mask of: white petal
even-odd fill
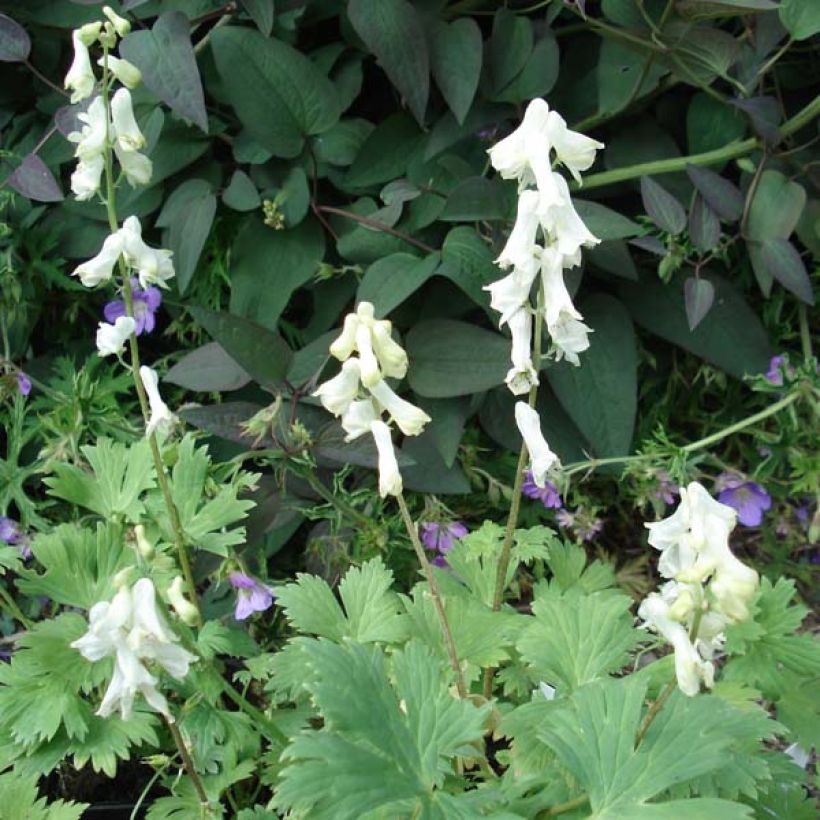
[[[392,442],[390,429],[384,422],[377,420],[371,423],[371,430],[378,452],[379,488],[379,492],[382,497],[389,495],[399,495],[402,491],[402,480]]]
[[[528,307],[522,307],[509,318],[509,325],[512,336],[512,345],[511,358],[513,366],[506,376],[506,382],[510,390],[517,395],[525,393],[533,386],[538,385],[538,376],[532,361],[532,317]]]
[[[76,103],[88,98],[93,94],[95,88],[96,80],[91,63],[88,48],[80,31],[75,30],[72,35],[74,50],[74,58],[64,81],[64,87],[72,91],[70,103]]]
[[[536,237],[539,225],[539,216],[538,212],[539,196],[535,191],[525,191],[519,196],[516,221],[506,244],[496,262],[501,268],[512,267],[528,271],[537,265]]]
[[[146,427],[146,435],[148,436],[157,431],[168,432],[175,422],[175,417],[161,398],[158,387],[158,377],[155,371],[146,366],[141,366],[139,372],[150,406],[150,417]]]
[[[148,184],[152,178],[153,168],[151,160],[145,155],[133,150],[126,150],[118,143],[114,143],[114,152],[125,176],[128,182],[131,187],[143,186]]]
[[[113,274],[113,269],[123,250],[123,242],[119,232],[106,238],[100,251],[95,257],[80,265],[74,270],[72,275],[79,277],[83,285],[87,287],[92,287],[111,278]]]
[[[405,350],[391,337],[391,325],[390,321],[374,321],[371,330],[371,338],[373,349],[379,364],[381,371],[385,377],[400,379],[406,375],[408,364],[408,358]]]
[[[490,307],[501,314],[499,327],[508,322],[511,316],[524,305],[529,304],[530,291],[537,272],[537,266],[533,265],[529,270],[515,268],[513,272],[483,288],[491,294]]]
[[[101,154],[87,161],[80,161],[72,173],[70,186],[78,201],[86,201],[92,198],[99,192],[101,185],[101,180],[104,169],[104,159]]]
[[[124,349],[126,341],[134,333],[136,326],[135,320],[130,316],[117,317],[115,324],[99,323],[96,338],[97,353],[102,357],[120,354]]]
[[[356,334],[360,321],[356,313],[346,314],[343,324],[343,328],[341,334],[330,346],[329,350],[332,356],[344,362],[356,350]]]
[[[515,417],[517,426],[521,434],[530,456],[533,479],[537,486],[544,487],[548,471],[555,465],[558,460],[557,456],[551,451],[541,431],[539,414],[525,402],[516,402],[515,409]]]
[[[390,414],[391,418],[405,435],[412,436],[419,435],[427,423],[431,420],[430,416],[421,409],[398,396],[384,381],[380,380],[368,389],[380,406]]]
[[[381,380],[382,376],[377,359],[373,350],[372,344],[371,331],[368,326],[361,322],[357,326],[355,336],[356,348],[359,354],[360,370],[361,381],[364,386],[369,388],[376,383]]]
[[[374,407],[372,400],[366,399],[351,402],[341,418],[341,425],[346,433],[345,441],[350,442],[371,431],[372,422],[378,420],[379,415]]]
[[[107,57],[108,68],[115,78],[127,88],[132,89],[136,88],[140,83],[142,79],[142,75],[138,68],[126,60],[115,57],[109,54]],[[97,63],[98,66],[103,66],[106,58],[100,57]]]
[[[339,416],[345,412],[358,393],[360,382],[360,366],[357,358],[349,358],[343,364],[339,374],[320,385],[312,395],[320,398],[322,405],[335,416]]]
[[[137,151],[145,146],[145,138],[138,126],[133,111],[131,95],[127,88],[119,88],[111,99],[111,111],[115,138],[118,145],[125,151]]]
[[[581,179],[580,172],[588,170],[594,162],[596,151],[604,148],[604,144],[580,133],[569,129],[565,121],[558,113],[553,111],[550,118],[549,128],[550,140],[555,150],[558,160],[566,166],[576,180],[580,183]]]

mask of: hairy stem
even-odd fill
[[[439,620],[446,650],[449,658],[450,665],[456,677],[456,684],[459,696],[463,699],[468,694],[452,633],[440,593],[432,569],[418,535],[416,527],[405,501],[403,494],[399,493],[396,497],[403,521],[427,581]]]
[[[171,492],[170,486],[155,433],[151,432],[148,438],[157,477],[174,535],[175,546],[183,575],[192,602],[196,609],[200,626],[202,621],[198,598],[179,514]],[[116,206],[116,188],[114,180],[110,127],[111,117],[109,93],[109,74],[107,66],[107,49],[104,49],[102,96],[106,113],[106,126],[107,134],[104,158],[104,168],[106,192],[105,202],[109,226],[112,233],[120,229]],[[140,374],[140,361],[138,343],[134,333],[128,339],[132,376],[144,421],[150,418],[150,409]],[[134,317],[133,295],[130,279],[124,259],[120,256],[118,264],[127,316]]]

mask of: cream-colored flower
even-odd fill
[[[64,81],[64,87],[72,92],[70,100],[72,104],[77,103],[93,95],[96,83],[96,78],[94,74],[87,45],[84,41],[85,37],[79,30],[75,30],[72,35],[74,50],[74,58]]]
[[[98,354],[102,357],[110,355],[118,355],[123,352],[127,340],[134,333],[136,326],[135,320],[128,316],[121,316],[112,324],[100,322],[96,335],[96,343]]]
[[[541,431],[540,418],[536,410],[530,407],[527,403],[519,401],[515,405],[515,420],[523,439],[530,457],[530,467],[534,481],[538,487],[544,487],[547,473],[558,463],[558,457],[551,450]]]
[[[66,139],[77,144],[75,155],[81,162],[89,162],[103,157],[108,137],[108,121],[104,102],[101,96],[97,96],[89,105],[86,111],[79,114],[77,119],[83,124],[80,130],[70,133]]]
[[[360,321],[357,313],[350,313],[345,316],[343,323],[343,329],[339,336],[330,346],[329,350],[332,356],[343,362],[351,356],[356,349],[356,334]]]
[[[371,431],[371,426],[373,422],[379,419],[379,414],[374,406],[373,400],[369,399],[351,401],[341,418],[341,425],[346,434],[345,441],[350,442]]]
[[[86,201],[92,198],[99,192],[104,168],[104,156],[100,154],[92,159],[78,162],[76,167],[71,176],[71,189],[78,201]]]
[[[136,216],[130,216],[124,222],[120,232],[124,242],[124,249],[126,261],[137,273],[142,289],[154,284],[167,288],[166,282],[175,275],[172,259],[172,251],[152,248],[145,243],[141,234],[141,224]]]
[[[484,287],[490,294],[490,307],[501,315],[499,322],[499,328],[510,320],[511,316],[523,306],[529,304],[530,291],[538,270],[537,266],[533,266],[529,270],[515,269],[508,275]]]
[[[94,257],[76,267],[72,275],[77,276],[85,287],[93,287],[112,278],[113,269],[124,249],[124,243],[121,234],[117,232],[106,238],[99,253]]]
[[[131,151],[123,149],[120,144],[115,142],[114,147],[114,152],[125,176],[128,182],[131,187],[145,186],[149,183],[152,177],[153,167],[151,160],[143,154],[136,151]]]
[[[145,138],[138,126],[134,115],[131,95],[127,88],[119,88],[111,98],[111,113],[116,142],[123,151],[137,151],[145,146]]]
[[[384,422],[377,420],[371,423],[371,430],[378,453],[379,493],[383,497],[390,495],[396,496],[401,494],[403,486],[402,480],[393,446],[390,429]]]
[[[359,360],[355,358],[349,358],[343,363],[339,374],[323,383],[314,391],[313,396],[318,397],[325,408],[336,417],[342,415],[357,396],[360,384],[360,369]]]
[[[384,377],[400,379],[406,375],[408,364],[407,352],[392,338],[391,332],[392,326],[388,320],[374,320],[371,329],[371,340],[373,349]]]
[[[92,46],[99,38],[103,23],[98,21],[85,24],[75,31],[81,43],[87,47]]]
[[[581,247],[591,247],[601,242],[588,229],[573,205],[566,180],[560,174],[552,173],[558,196],[556,200],[548,204],[541,201],[538,206],[538,215],[541,227],[549,238],[549,244],[553,245],[564,257],[570,258],[576,256]]]
[[[115,78],[117,80],[128,89],[134,89],[142,82],[142,75],[139,69],[127,60],[115,57],[109,54],[107,57],[101,57],[97,62],[98,66],[103,67],[107,64],[108,69]]]
[[[102,8],[103,13],[113,26],[119,37],[125,37],[131,30],[131,25],[129,21],[116,13],[111,7],[106,5]]]
[[[511,353],[512,367],[508,372],[505,380],[507,385],[513,394],[518,395],[528,392],[531,387],[539,384],[538,376],[532,361],[532,318],[529,307],[524,306],[518,309],[509,319],[509,325],[512,337],[512,348]]]
[[[147,396],[150,408],[150,416],[146,426],[146,437],[158,431],[168,433],[176,422],[176,418],[161,398],[158,386],[158,375],[154,370],[146,366],[141,366],[139,372],[141,380]]]
[[[184,590],[184,579],[180,576],[176,576],[167,590],[167,594],[169,602],[174,610],[183,622],[190,626],[195,625],[199,619],[199,615],[196,606],[185,597]]]
[[[398,396],[384,381],[380,380],[368,388],[371,394],[381,408],[389,414],[391,418],[405,435],[412,436],[419,435],[423,430],[425,425],[432,420],[430,416],[421,409]]]
[[[570,130],[562,116],[555,111],[551,111],[547,130],[548,138],[554,149],[558,160],[568,169],[577,182],[581,183],[581,177],[580,172],[588,170],[594,164],[596,151],[604,148],[604,144],[578,132]]]
[[[533,269],[537,270],[539,250],[536,242],[536,238],[540,222],[539,209],[539,195],[534,191],[525,191],[519,196],[516,221],[504,248],[495,262],[502,268],[512,267],[527,275]]]
[[[563,256],[554,248],[545,248],[542,256],[541,281],[543,290],[544,316],[546,327],[555,347],[557,359],[565,358],[576,366],[580,364],[578,354],[588,349],[590,344],[587,335],[592,330],[582,322],[583,317],[573,304],[565,283],[563,271]]]

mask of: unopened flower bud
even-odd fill
[[[172,607],[183,622],[190,626],[196,624],[199,618],[198,610],[191,602],[186,599],[183,590],[184,582],[181,576],[176,576],[168,588],[167,593],[168,599]]]
[[[89,23],[82,26],[75,31],[80,41],[87,47],[91,46],[99,37],[102,27],[102,22],[97,22]]]
[[[135,542],[137,550],[144,560],[150,560],[154,557],[155,551],[154,547],[147,538],[143,524],[139,524],[134,527]]]
[[[119,36],[124,38],[131,30],[131,25],[129,21],[116,13],[113,10],[110,6],[103,6],[102,12],[110,22]]]

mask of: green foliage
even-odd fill
[[[286,752],[287,764],[274,802],[277,808],[320,818],[354,818],[376,812],[398,815],[417,813],[431,817],[449,816],[441,794],[455,757],[462,755],[476,756],[483,725],[490,709],[455,699],[447,689],[444,663],[433,656],[425,647],[413,641],[393,654],[389,666],[396,685],[392,687],[385,657],[380,650],[352,642],[339,646],[328,642],[313,641],[304,646],[315,678],[307,684],[325,722],[322,731],[298,735]],[[350,699],[337,684],[341,679],[356,697]]]
[[[32,777],[22,778],[11,770],[0,775],[0,803],[3,807],[4,816],[9,820],[79,820],[88,804],[58,800],[50,803],[38,794],[36,778]]]

